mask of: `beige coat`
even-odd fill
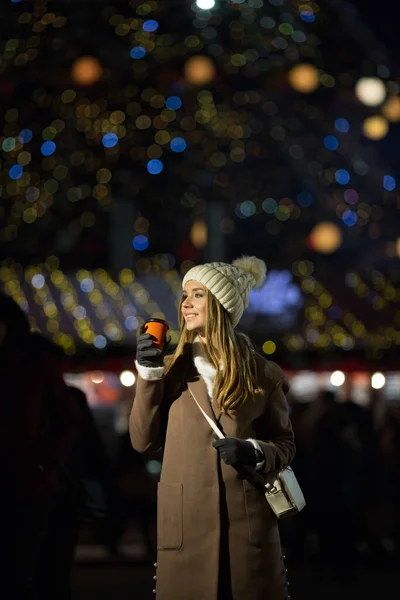
[[[266,458],[265,471],[277,470],[291,462],[295,449],[285,393],[287,387],[283,373],[276,364],[257,357],[257,378],[265,393],[242,405],[233,418],[221,414],[215,402],[211,406],[204,381],[198,374],[192,362],[182,358],[163,379],[148,381],[138,377],[136,394],[130,417],[130,434],[133,447],[140,452],[154,451],[163,446],[164,450],[162,470],[158,491],[158,547],[156,592],[158,600],[282,600],[288,597],[286,579],[277,522],[263,494],[240,476],[236,470],[219,459],[218,451],[212,446],[213,432],[190,394],[190,389],[206,413],[219,423],[225,435],[244,439],[253,438],[259,441]]]

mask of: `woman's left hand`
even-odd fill
[[[214,434],[215,441],[211,444],[219,451],[220,458],[228,465],[237,466],[250,466],[255,467],[257,463],[257,457],[255,447],[251,442],[233,437],[227,437],[220,439]]]

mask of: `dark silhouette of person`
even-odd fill
[[[367,410],[348,398],[343,402],[336,402],[335,394],[330,391],[324,391],[321,400],[324,409],[316,425],[313,446],[314,481],[312,502],[317,525],[320,553],[320,562],[333,568],[333,573],[343,580],[350,580],[354,578],[357,565],[357,545],[364,535],[366,500],[369,496],[366,485],[375,468],[376,451],[375,436],[371,417]]]
[[[38,582],[43,556],[43,550],[54,503],[63,486],[60,468],[72,445],[80,423],[79,413],[63,380],[58,361],[39,347],[31,333],[28,319],[18,304],[5,294],[0,294],[0,466],[2,476],[2,492],[0,496],[1,543],[6,551],[0,566],[2,590],[7,598],[41,599]]]
[[[42,600],[68,600],[72,597],[71,582],[71,571],[82,523],[104,516],[106,510],[105,489],[105,480],[108,467],[106,452],[84,392],[74,387],[68,387],[68,391],[80,414],[80,428],[77,436],[60,468],[61,477],[64,483],[53,504],[48,530],[44,543],[42,567],[39,586]]]

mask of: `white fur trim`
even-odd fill
[[[200,356],[194,356],[194,362],[195,366],[199,374],[203,379],[206,385],[208,394],[210,401],[212,401],[213,397],[212,393],[214,380],[216,373],[216,369],[207,360]]]
[[[212,403],[213,395],[212,393],[214,380],[216,375],[216,369],[209,361],[206,354],[206,350],[204,344],[200,340],[199,336],[197,336],[194,341],[192,345],[192,350],[194,363],[197,371],[204,381],[206,385],[209,399]]]
[[[148,381],[153,380],[158,380],[162,378],[164,374],[164,366],[156,367],[147,367],[139,364],[138,361],[135,361],[135,365],[138,372],[141,378]]]

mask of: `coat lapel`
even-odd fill
[[[211,405],[209,398],[206,385],[203,379],[198,373],[193,361],[190,361],[187,372],[187,384],[189,389],[195,397],[200,405],[209,417],[218,423],[221,413],[214,399]]]
[[[190,392],[194,396],[201,407],[204,411],[212,420],[216,421],[216,416],[209,400],[206,385],[202,378],[198,374],[195,378],[187,382],[188,387]],[[192,397],[191,399],[194,404],[196,409],[199,410],[195,403],[195,401]]]

